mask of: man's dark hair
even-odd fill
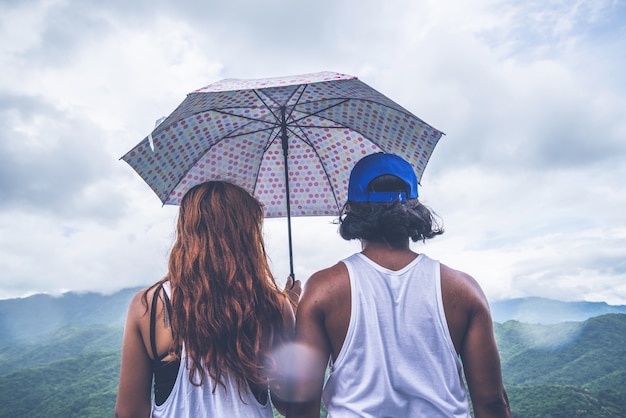
[[[340,220],[339,234],[346,240],[363,239],[374,242],[385,242],[395,248],[403,246],[409,237],[413,242],[423,241],[444,233],[439,217],[416,199],[409,199],[405,202],[391,202],[387,203],[373,202],[362,202],[348,201],[344,206]],[[390,175],[384,175],[374,179],[368,186],[368,191],[381,192],[407,192],[407,185],[397,177]]]

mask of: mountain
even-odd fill
[[[0,417],[26,416],[31,417],[95,418],[112,416],[117,390],[124,318],[129,301],[139,289],[127,289],[113,295],[83,294],[69,293],[57,298],[43,295],[20,299],[0,300]],[[491,306],[496,320],[494,328],[500,352],[504,379],[515,418],[544,417],[617,417],[626,416],[626,316],[622,314],[598,314],[604,309],[623,308],[593,303],[566,303],[541,299],[497,302]],[[586,320],[543,324],[536,321],[525,323],[511,318],[531,318],[540,308],[542,312],[538,320],[568,318],[575,313]]]
[[[515,418],[545,417],[592,418],[626,416],[626,365],[623,361],[626,351],[626,314],[610,314],[592,318],[584,322],[549,325],[525,324],[515,321],[495,325],[496,338],[501,351],[504,378],[512,409]],[[7,344],[17,348],[0,362],[0,416],[1,417],[25,416],[32,417],[92,418],[112,416],[117,389],[120,355],[119,341],[106,342],[115,328],[84,326],[64,328],[61,332],[49,334],[45,344],[34,344],[20,357],[10,358],[18,353],[22,343]],[[13,362],[8,371],[6,364]]]
[[[67,324],[80,325],[88,325],[99,324],[115,326],[123,326],[129,303],[132,298],[141,288],[128,288],[111,295],[104,295],[96,293],[78,293],[70,292],[58,297],[43,294],[39,294],[24,298],[0,300],[0,344],[22,340],[41,338]]]
[[[553,324],[571,321],[583,321],[589,318],[601,315],[615,313],[621,313],[626,314],[626,306],[622,305],[609,305],[604,302],[568,302],[536,297],[530,297],[495,301],[490,303],[493,321],[501,323],[511,320],[516,320],[524,323],[549,324]]]

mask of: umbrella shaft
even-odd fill
[[[288,229],[289,263],[290,261],[290,275],[295,279],[293,264],[292,234],[291,227],[290,195],[288,161],[288,145],[287,124],[286,120],[285,107],[281,107],[281,143],[283,151],[284,161],[285,182],[286,194],[287,223]]]

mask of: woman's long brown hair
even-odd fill
[[[177,230],[177,238],[170,253],[168,275],[163,279],[170,281],[172,289],[172,325],[174,340],[174,352],[179,353],[183,343],[190,360],[190,380],[198,386],[204,382],[204,370],[214,380],[213,391],[218,383],[224,386],[222,375],[229,374],[235,378],[240,394],[246,383],[257,386],[266,385],[272,347],[282,339],[283,331],[282,315],[284,300],[269,267],[262,234],[263,210],[259,202],[242,188],[225,182],[212,181],[195,186],[186,193],[181,202]]]

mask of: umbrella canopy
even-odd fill
[[[442,133],[385,96],[353,76],[331,72],[321,72],[297,76],[251,80],[229,79],[216,82],[193,92],[142,141],[122,157],[148,184],[164,204],[179,204],[186,191],[195,185],[208,180],[223,180],[239,185],[259,199],[264,206],[265,217],[288,217],[291,256],[291,216],[339,215],[347,196],[347,186],[350,172],[355,163],[366,155],[377,152],[395,153],[412,164],[419,179]]]

